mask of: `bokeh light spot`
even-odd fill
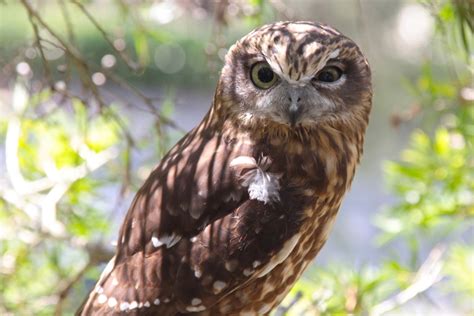
[[[32,72],[31,68],[28,63],[24,62],[21,62],[17,64],[16,69],[17,73],[22,76],[28,76]]]
[[[184,67],[186,59],[186,55],[183,49],[179,45],[173,44],[165,44],[157,47],[155,51],[154,58],[155,63],[158,68],[163,72],[169,74],[177,73]]]
[[[106,78],[104,74],[100,72],[97,72],[92,75],[92,80],[95,85],[100,86],[105,84],[106,80]]]
[[[116,63],[116,59],[114,55],[109,54],[102,56],[101,63],[102,67],[107,68],[112,68]]]

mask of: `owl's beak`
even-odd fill
[[[290,106],[289,113],[289,119],[291,127],[295,127],[296,124],[298,120],[299,115],[299,111],[297,107],[291,108]]]
[[[302,108],[300,103],[301,99],[301,95],[299,91],[295,89],[295,90],[292,89],[289,94],[289,97],[290,105],[288,109],[288,114],[289,120],[291,127],[295,127],[301,113],[301,108]]]

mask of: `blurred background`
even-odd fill
[[[287,0],[162,0],[2,0],[0,4],[0,315],[72,315],[113,253],[119,226],[135,193],[165,152],[181,137],[199,122],[210,106],[222,62],[228,47],[255,27],[277,20],[310,20],[330,24],[357,42],[367,57],[373,69],[374,104],[366,139],[364,156],[350,192],[346,197],[329,240],[315,261],[274,314],[279,315],[472,315],[474,311],[474,82],[474,4],[468,0],[337,0],[333,1]]]

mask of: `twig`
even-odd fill
[[[82,57],[80,53],[75,47],[70,45],[65,41],[54,31],[52,29],[42,18],[31,6],[27,0],[20,0],[22,4],[26,9],[30,18],[30,20],[34,18],[41,26],[45,29],[63,46],[65,50],[69,51],[69,53],[77,59],[82,60]]]
[[[90,262],[84,266],[74,277],[63,285],[61,290],[59,292],[58,297],[58,301],[55,308],[55,312],[54,315],[58,316],[62,315],[62,311],[64,302],[70,293],[71,289],[81,280],[83,276],[90,267],[92,266]]]
[[[85,85],[92,94],[101,107],[105,107],[105,103],[97,89],[96,85],[92,81],[90,74],[89,65],[85,61],[81,54],[76,48],[75,46],[71,45],[62,39],[42,18],[31,6],[27,0],[20,0],[23,6],[24,6],[28,13],[30,21],[36,20],[51,36],[53,36],[56,41],[63,46],[64,51],[72,58],[72,60],[76,65],[82,84]]]
[[[28,15],[28,17],[34,31],[35,39],[35,43],[40,53],[42,65],[45,73],[46,80],[47,80],[50,87],[53,87],[53,83],[50,69],[47,61],[45,55],[43,47],[41,43],[41,38],[39,32],[38,27],[36,23],[33,19],[32,15]]]
[[[133,70],[131,71],[136,71],[140,70],[140,66],[135,62],[126,54],[122,51],[115,48],[108,35],[106,32],[97,21],[83,5],[83,4],[76,0],[72,0],[72,1],[83,13],[91,22],[101,34],[106,41],[110,46],[120,57],[125,63],[129,69]]]
[[[421,293],[422,293],[430,288],[435,284],[441,280],[440,274],[443,264],[441,260],[445,250],[445,246],[439,245],[432,249],[425,262],[421,266],[416,275],[413,284],[404,290],[392,297],[376,305],[371,309],[370,314],[372,316],[378,316],[388,312],[406,303]]]

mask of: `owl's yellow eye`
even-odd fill
[[[327,66],[329,67],[325,67],[316,75],[315,79],[318,81],[325,82],[329,83],[337,81],[342,75],[342,71],[340,68],[333,66]]]
[[[263,62],[258,62],[252,66],[251,71],[251,79],[254,85],[261,89],[267,89],[274,85],[277,80],[277,75],[273,72],[271,68],[267,63]]]

